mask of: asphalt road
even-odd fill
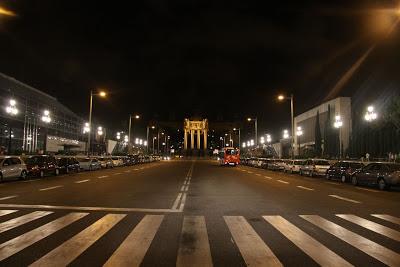
[[[181,160],[142,165],[23,181],[6,182],[0,185],[0,266],[66,266],[213,266],[316,266],[320,265],[341,266],[400,266],[400,192],[396,190],[385,192],[366,187],[360,187],[329,181],[324,178],[312,178],[246,167],[220,167],[214,161],[198,160]]]

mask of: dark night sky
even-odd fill
[[[139,112],[149,119],[156,117],[167,120],[180,120],[186,116],[200,114],[213,120],[220,118],[227,120],[240,119],[248,115],[256,115],[260,118],[262,129],[287,126],[289,120],[288,105],[277,104],[274,98],[278,92],[294,93],[296,97],[296,109],[300,112],[319,103],[326,96],[337,80],[349,67],[376,39],[375,30],[386,23],[386,13],[372,11],[378,8],[391,8],[398,5],[398,1],[295,1],[282,4],[259,1],[122,1],[0,0],[0,6],[5,6],[15,11],[19,16],[8,19],[0,16],[0,71],[55,96],[64,104],[82,116],[87,116],[89,89],[100,87],[108,88],[111,92],[109,99],[95,101],[95,118],[111,126],[115,126],[131,112]],[[353,95],[355,90],[347,89],[340,95]],[[399,59],[398,49],[392,49]]]

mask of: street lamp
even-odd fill
[[[50,112],[48,110],[44,110],[43,115],[41,118],[42,121],[46,123],[50,123],[51,121]]]
[[[121,138],[121,133],[119,132],[117,132],[116,135],[117,140],[120,140]]]
[[[155,129],[155,126],[154,125],[150,127],[148,124],[147,128],[146,139],[146,143],[150,142],[149,141],[149,134],[150,128],[153,129]],[[147,154],[149,149],[147,145],[146,150]]]
[[[19,112],[19,111],[16,106],[17,103],[16,102],[14,99],[10,99],[9,102],[9,106],[6,107],[6,113],[7,113],[12,116],[16,116]],[[8,150],[9,155],[11,151],[11,139],[14,137],[12,133],[11,121],[10,120],[9,129],[9,135]]]
[[[250,140],[250,145],[253,146],[255,145],[253,144],[255,144],[253,139]]]
[[[283,133],[283,139],[288,139],[289,138],[289,134],[288,130],[284,130]]]
[[[265,139],[263,135],[260,139],[260,142],[263,146],[265,142]]]
[[[268,134],[265,136],[267,137],[266,140],[268,144],[270,144],[272,140],[271,136],[272,135]]]
[[[88,125],[89,131],[87,131],[88,135],[88,143],[87,154],[89,155],[91,144],[91,136],[90,131],[92,122],[92,118],[93,100],[93,96],[101,96],[99,97],[105,98],[107,95],[105,91],[100,91],[96,93],[93,93],[92,89],[90,92],[90,99],[89,116],[89,120]]]
[[[239,128],[233,128],[233,131],[236,131],[237,129],[238,133],[238,146],[240,146],[241,140],[241,129]]]
[[[158,137],[153,137],[153,139],[152,150],[154,155],[154,151],[155,147],[154,148],[155,141],[157,138]]]
[[[342,155],[342,148],[341,129],[343,125],[343,123],[341,119],[341,116],[340,115],[336,115],[335,118],[334,127],[338,129],[339,129],[339,156],[341,159]]]
[[[298,126],[297,128],[296,135],[298,138],[298,154],[300,157],[301,152],[300,154],[301,148],[300,138],[303,134],[303,131],[301,126]]]
[[[140,116],[138,115],[129,115],[129,125],[128,134],[128,138],[129,140],[128,141],[130,145],[131,137],[131,130],[133,122],[132,123],[132,118],[136,119],[140,119]]]
[[[100,136],[104,135],[103,134],[103,129],[100,125],[97,129],[97,134]]]
[[[364,118],[367,122],[371,122],[377,119],[377,113],[374,112],[374,107],[372,106],[368,106]]]
[[[292,160],[294,157],[294,151],[293,147],[294,143],[294,98],[292,93],[290,96],[279,95],[278,98],[279,101],[290,100],[291,110],[291,132],[292,136],[291,141],[291,150]]]
[[[257,141],[258,137],[257,128],[258,121],[257,117],[253,118],[249,118],[251,117],[247,118],[247,121],[252,122],[250,121],[254,121],[255,125],[255,136],[256,144],[257,146]]]
[[[243,142],[242,144],[242,148],[246,148],[246,142]]]

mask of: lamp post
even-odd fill
[[[302,155],[301,154],[301,147],[300,138],[303,134],[303,131],[301,126],[298,126],[297,129],[296,133],[298,140],[297,139],[298,143],[298,156]]]
[[[153,137],[153,138],[152,142],[153,140],[152,144],[153,142],[152,147],[152,151],[154,155],[155,145],[155,141],[157,138],[158,137]]]
[[[140,116],[138,115],[129,115],[129,120],[128,135],[128,142],[130,147],[131,145],[131,129],[133,126],[132,127],[133,121],[132,123],[132,118],[136,119],[140,119]],[[132,131],[133,133],[133,130]]]
[[[41,119],[45,124],[49,124],[51,121],[50,113],[49,110],[44,110]],[[48,127],[45,127],[44,141],[43,146],[43,153],[45,153],[47,149],[47,139],[48,131]]]
[[[335,118],[334,127],[338,129],[339,129],[339,158],[342,158],[342,142],[341,133],[341,129],[343,125],[343,123],[341,119],[341,116],[340,115],[336,115]]]
[[[16,106],[16,100],[12,99],[9,100],[9,104],[6,108],[6,113],[10,115],[11,116],[16,116],[19,112],[19,111]],[[11,152],[11,148],[12,138],[13,137],[12,132],[11,121],[10,119],[9,126],[9,133],[8,150],[8,154],[12,153]]]
[[[150,126],[147,126],[146,141],[147,145],[149,142],[149,134]],[[147,150],[149,150],[148,146],[146,146],[146,148],[147,154],[149,151]],[[155,129],[155,128],[154,124],[152,127],[151,125],[151,129]],[[154,154],[154,151],[153,152]]]
[[[371,105],[367,107],[367,110],[364,116],[365,121],[369,124],[376,120],[378,116],[375,110],[374,106]],[[369,143],[371,138],[371,134],[370,125],[368,125],[367,130],[367,134],[368,138],[366,144],[366,150],[367,154],[370,147]]]
[[[238,133],[238,146],[240,149],[241,139],[241,129],[239,128],[233,128],[233,131],[236,131],[237,129]]]
[[[92,122],[92,118],[93,100],[93,96],[99,96],[103,98],[107,96],[106,92],[102,91],[100,91],[97,93],[93,93],[92,89],[90,92],[90,99],[89,116],[89,121],[88,123],[89,131],[87,131],[88,133],[88,143],[87,154],[88,156],[90,152],[91,142],[91,130],[90,132]]]
[[[279,101],[290,100],[291,110],[291,136],[292,134],[291,141],[291,152],[292,160],[294,157],[294,148],[293,150],[294,142],[294,135],[295,137],[294,128],[294,98],[292,93],[290,96],[279,95],[278,98]]]
[[[258,132],[257,127],[258,121],[257,117],[253,118],[249,118],[251,117],[247,118],[247,121],[252,122],[250,121],[254,121],[255,127],[255,143],[256,147],[258,143],[257,138],[258,140],[258,134],[257,130]]]

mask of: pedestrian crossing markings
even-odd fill
[[[318,215],[302,215],[298,216],[304,223],[321,230],[328,236],[333,236],[369,256],[389,266],[400,266],[400,254],[378,243],[348,229],[339,224],[353,225],[382,236],[396,242],[400,242],[400,233],[396,228],[400,223],[400,218],[386,214],[373,214],[363,217],[352,214],[336,214],[337,221],[331,221]],[[55,219],[55,213],[51,211],[35,211],[22,215],[18,215],[19,210],[0,210],[0,217],[6,216],[11,218],[0,223],[0,234],[29,223],[39,219],[53,218],[52,220],[34,229],[21,234],[6,241],[0,245],[0,261],[7,259],[24,250],[64,228],[86,217],[90,213],[80,212],[72,212]],[[71,263],[98,241],[129,215],[108,213],[85,228],[79,230],[69,239],[53,248],[49,248],[48,252],[35,260],[30,266],[65,266]],[[222,219],[229,232],[237,250],[247,265],[254,266],[283,266],[282,253],[269,248],[269,236],[259,235],[248,220],[242,216],[223,216]],[[292,221],[284,216],[274,215],[263,215],[263,223],[269,224],[285,238],[291,242],[300,250],[318,264],[322,266],[352,266],[352,259],[339,254],[327,244],[318,240],[301,228],[298,220]],[[111,256],[105,261],[104,266],[139,266],[145,257],[166,216],[171,215],[145,215],[140,221],[115,249]],[[183,216],[180,237],[176,259],[176,266],[213,266],[213,260],[206,220],[205,216]],[[192,242],[187,242],[188,237]]]

